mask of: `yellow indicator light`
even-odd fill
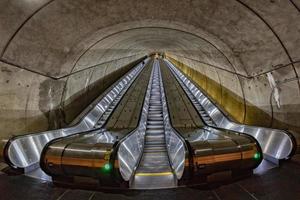
[[[172,172],[161,172],[157,173],[136,173],[136,176],[163,176],[172,175]]]

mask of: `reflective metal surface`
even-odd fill
[[[61,177],[75,176],[94,177],[101,178],[106,167],[109,167],[108,171],[112,169],[112,164],[111,155],[113,152],[113,145],[116,139],[108,131],[101,129],[92,132],[76,139],[72,138],[69,138],[56,141],[54,144],[47,144],[42,152],[41,161],[40,161],[42,170],[52,177],[60,176]]]
[[[162,98],[162,90],[159,61],[155,59],[153,66],[152,82],[150,96],[148,112],[144,147],[142,156],[134,175],[129,183],[130,188],[137,189],[148,189],[167,188],[171,188],[177,186],[177,180],[175,176],[174,172],[170,164],[167,148],[164,125],[164,118]]]
[[[125,75],[115,84],[107,90],[106,94],[82,119],[79,123],[71,127],[55,130],[48,131],[39,133],[20,136],[15,137],[10,139],[6,145],[4,151],[5,160],[11,167],[15,168],[19,168],[27,170],[38,167],[38,164],[40,159],[40,155],[44,146],[49,142],[54,139],[71,135],[90,130],[94,128],[100,128],[104,123],[113,109],[121,98],[120,95],[124,95],[124,94],[135,79],[144,67],[143,62],[142,62],[129,72]],[[150,61],[146,58],[146,62]]]
[[[193,150],[193,164],[195,169],[197,169],[193,171],[197,174],[211,174],[216,173],[222,171],[228,171],[235,172],[247,170],[251,171],[251,170],[255,168],[261,163],[262,159],[262,153],[260,148],[256,140],[252,137],[245,134],[235,132],[227,130],[228,131],[217,128],[209,127],[204,127],[203,129],[199,129],[192,133],[190,137],[186,138],[189,142]]]
[[[129,181],[133,175],[136,169],[142,155],[144,146],[145,134],[147,122],[147,118],[149,105],[151,88],[152,82],[152,78],[151,78],[150,78],[145,96],[143,107],[138,127],[130,134],[122,140],[121,139],[117,154],[118,156],[118,160],[119,170],[122,177],[125,181]],[[153,76],[153,71],[152,69],[151,77]]]
[[[184,169],[185,156],[187,153],[187,149],[182,138],[171,128],[165,97],[158,59],[154,60],[153,69],[145,98],[142,115],[139,126],[136,131],[129,136],[121,143],[118,151],[119,169],[124,180],[129,181],[130,188],[137,189],[169,188],[177,186],[177,179],[181,179]]]
[[[262,159],[262,153],[258,143],[254,137],[241,133],[216,127],[206,126],[198,123],[185,126],[175,126],[183,137],[189,150],[188,159],[185,159],[185,168],[184,173],[179,183],[181,184],[198,184],[212,182],[213,179],[216,181],[223,181],[227,178],[233,178],[244,174],[248,174],[252,173],[252,170],[258,166]],[[186,121],[197,119],[195,114],[200,116],[207,122],[213,123],[208,120],[199,112],[197,113],[198,105],[194,102],[192,98],[188,99],[190,97],[181,86],[169,67],[163,62],[161,62],[163,66],[163,77],[167,82],[165,90],[167,95],[168,102],[165,103],[170,106],[169,115],[173,117],[170,118],[171,122],[176,124],[179,119]],[[189,117],[184,116],[185,113],[178,111],[179,110],[194,114]],[[227,176],[216,179],[211,177],[218,177],[218,174],[226,174]],[[173,100],[186,102],[183,104],[179,104],[178,102],[172,102]],[[180,108],[172,106],[175,103],[182,106]],[[180,95],[181,99],[174,98],[176,94]]]
[[[201,113],[204,117],[208,117],[207,124],[213,126],[220,127],[226,129],[231,130],[250,135],[257,139],[262,149],[265,158],[274,161],[282,159],[287,159],[292,156],[295,150],[296,146],[295,141],[292,135],[287,132],[283,130],[274,129],[259,127],[244,125],[240,124],[230,121],[218,107],[196,87],[194,83],[191,81],[182,73],[169,61],[165,60],[171,70],[175,76],[187,93],[189,97],[194,96],[194,99],[191,99],[195,105],[196,101],[199,106],[195,106],[199,113]],[[208,120],[211,119],[211,122]]]
[[[163,103],[162,107],[163,109],[164,123],[165,137],[170,163],[174,173],[175,173],[178,180],[182,177],[184,171],[186,155],[188,155],[188,150],[185,143],[184,139],[173,129],[171,124],[170,121],[168,109],[165,94],[162,80],[161,73],[159,73],[160,75],[161,98]]]
[[[138,75],[138,76],[131,85],[131,89],[120,92],[102,116],[97,123],[96,127],[104,127],[100,129],[84,132],[53,140],[45,146],[42,152],[40,163],[41,168],[49,175],[53,177],[55,182],[57,182],[57,176],[61,180],[76,176],[77,177],[81,177],[96,178],[102,186],[106,183],[113,182],[118,179],[112,176],[116,175],[116,168],[119,169],[119,167],[115,165],[115,159],[117,143],[117,139],[123,138],[124,134],[117,131],[110,132],[106,130],[109,116],[118,109],[122,108],[124,103],[129,101],[126,98],[121,100],[121,97],[132,94],[132,90],[134,90],[136,85],[140,83],[141,79],[146,77],[150,77],[149,72],[151,64]],[[111,177],[111,181],[103,180],[109,177]],[[118,103],[120,101],[120,108]],[[146,92],[146,87],[144,91]]]

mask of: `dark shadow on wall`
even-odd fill
[[[64,120],[64,116],[62,111],[59,107],[51,105],[58,105],[61,98],[60,99],[65,84],[65,80],[57,80],[47,79],[47,80],[41,83],[39,89],[39,110],[43,112],[45,116],[48,120],[48,129],[56,129],[61,127],[65,125]]]
[[[122,67],[98,80],[92,84],[85,88],[75,94],[65,102],[63,107],[57,106],[61,100],[61,97],[66,80],[57,80],[47,79],[40,84],[39,91],[39,99],[38,103],[40,112],[35,110],[2,110],[5,115],[0,115],[0,118],[2,130],[0,134],[0,139],[7,139],[14,135],[19,135],[57,129],[68,126],[79,114],[108,88],[126,73],[144,59],[145,57],[142,58]]]
[[[88,89],[84,88],[80,91],[79,91],[71,97],[69,98],[67,102],[64,102],[64,108],[63,106],[62,111],[64,118],[64,124],[69,124],[87,107],[108,88],[124,75],[126,73],[144,59],[146,57],[144,57],[140,59],[122,67],[115,71],[111,73],[106,75],[102,78],[96,81],[90,85],[89,84]],[[59,119],[54,119],[57,120]]]

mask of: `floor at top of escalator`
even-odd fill
[[[123,199],[127,200],[136,199],[141,199],[145,200],[149,199],[162,199],[167,200],[186,199],[191,200],[195,199],[230,200],[239,199],[237,200],[273,199],[300,199],[300,155],[296,155],[292,160],[283,163],[280,167],[269,170],[262,174],[256,174],[248,178],[229,184],[220,186],[215,188],[207,189],[187,188],[189,187],[164,190],[152,190],[140,191],[124,190],[102,191],[94,191],[75,189],[71,189],[54,186],[52,183],[20,175],[9,176],[2,173],[0,175],[0,199],[7,200],[26,200],[28,199],[33,200],[37,199],[46,200],[99,200],[115,200]]]

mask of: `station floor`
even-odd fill
[[[168,200],[176,200],[180,199],[189,200],[200,199],[223,200],[254,200],[258,199],[267,200],[279,200],[283,199],[287,200],[300,199],[300,155],[297,155],[289,161],[282,163],[279,167],[256,173],[250,177],[235,182],[220,186],[216,186],[209,188],[190,188],[188,187],[164,190],[133,191],[131,190],[115,190],[95,191],[58,187],[49,182],[36,179],[21,175],[8,175],[2,172],[0,174],[0,199],[7,200],[78,200],[118,200],[122,199],[127,200],[136,199],[151,200],[155,199]]]

